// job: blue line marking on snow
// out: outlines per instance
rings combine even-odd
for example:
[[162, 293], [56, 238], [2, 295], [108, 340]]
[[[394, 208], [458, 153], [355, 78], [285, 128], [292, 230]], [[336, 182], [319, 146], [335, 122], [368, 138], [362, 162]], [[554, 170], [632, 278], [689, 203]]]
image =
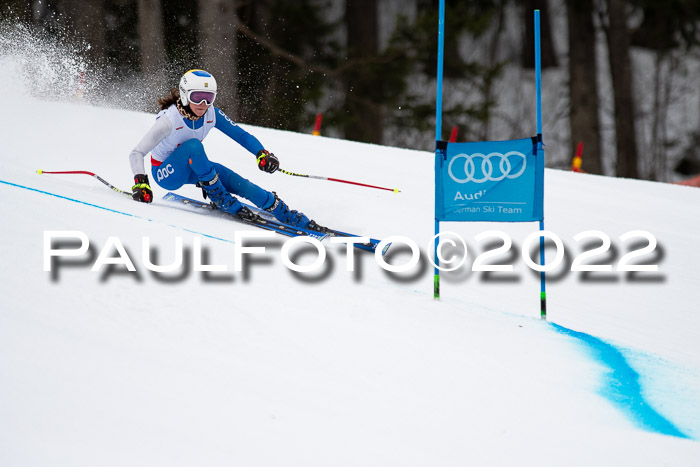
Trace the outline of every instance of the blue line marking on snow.
[[[68, 197], [45, 191], [30, 187], [9, 182], [0, 179], [0, 183], [10, 186], [16, 187], [43, 194], [85, 205], [126, 216], [149, 221], [150, 222], [154, 222], [154, 220], [122, 211], [116, 210], [95, 204]], [[173, 228], [180, 229], [195, 234], [229, 243], [236, 243], [231, 240], [226, 239], [195, 231], [171, 224], [165, 224]]]
[[640, 427], [646, 430], [666, 435], [689, 439], [693, 439], [684, 433], [669, 420], [654, 409], [644, 397], [639, 375], [629, 364], [621, 352], [614, 346], [600, 339], [585, 333], [572, 330], [553, 323], [549, 323], [556, 331], [575, 338], [584, 343], [596, 359], [610, 369], [605, 379], [605, 386], [600, 393], [627, 415]]

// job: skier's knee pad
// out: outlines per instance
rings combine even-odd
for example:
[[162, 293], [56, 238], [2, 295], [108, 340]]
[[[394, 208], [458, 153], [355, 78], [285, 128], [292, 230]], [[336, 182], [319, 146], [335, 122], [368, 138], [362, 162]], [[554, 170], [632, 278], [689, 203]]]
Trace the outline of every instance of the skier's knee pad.
[[185, 153], [188, 159], [188, 163], [192, 169], [199, 177], [212, 171], [213, 167], [212, 163], [208, 159], [201, 141], [194, 139], [190, 139], [182, 144], [177, 150]]
[[204, 150], [202, 142], [195, 138], [186, 141], [182, 143], [178, 148], [189, 153], [192, 155], [199, 153], [204, 155]]

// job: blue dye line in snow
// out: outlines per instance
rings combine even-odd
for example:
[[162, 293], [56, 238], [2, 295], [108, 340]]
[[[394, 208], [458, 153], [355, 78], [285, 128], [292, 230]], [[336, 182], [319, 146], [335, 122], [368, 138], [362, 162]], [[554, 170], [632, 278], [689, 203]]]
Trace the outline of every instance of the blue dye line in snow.
[[[650, 431], [677, 437], [691, 439], [671, 422], [653, 408], [646, 400], [643, 395], [638, 373], [632, 369], [620, 351], [614, 346], [586, 333], [575, 331], [553, 323], [549, 323], [556, 331], [577, 339], [587, 346], [595, 358], [610, 369], [605, 387], [600, 393], [629, 416], [641, 427]], [[153, 222], [153, 220], [132, 214], [30, 187], [0, 180], [0, 183], [28, 190], [123, 215]], [[199, 235], [233, 244], [233, 241], [190, 230], [174, 225], [169, 226], [184, 230]]]
[[[9, 182], [0, 179], [0, 183], [10, 186], [16, 187], [43, 194], [85, 205], [126, 216], [149, 221], [150, 222], [155, 222], [151, 219], [147, 218], [122, 211], [116, 210], [95, 204], [68, 197], [45, 191], [30, 187]], [[233, 241], [203, 233], [170, 224], [167, 224], [168, 226], [195, 234], [229, 243], [234, 243]]]
[[553, 323], [549, 323], [556, 331], [575, 338], [584, 343], [596, 359], [611, 370], [606, 377], [606, 385], [600, 393], [632, 419], [637, 425], [646, 430], [666, 435], [689, 439], [691, 438], [653, 408], [643, 396], [639, 375], [629, 364], [621, 352], [614, 346], [586, 333], [575, 331]]

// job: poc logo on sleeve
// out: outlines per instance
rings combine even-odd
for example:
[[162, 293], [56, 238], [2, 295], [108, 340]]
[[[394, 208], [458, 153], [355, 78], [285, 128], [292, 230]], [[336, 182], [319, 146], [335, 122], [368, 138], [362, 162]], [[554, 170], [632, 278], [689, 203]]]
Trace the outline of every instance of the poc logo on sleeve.
[[157, 169], [156, 173], [157, 179], [159, 182], [166, 178], [171, 174], [174, 173], [174, 170], [170, 163], [166, 165], [167, 166]]

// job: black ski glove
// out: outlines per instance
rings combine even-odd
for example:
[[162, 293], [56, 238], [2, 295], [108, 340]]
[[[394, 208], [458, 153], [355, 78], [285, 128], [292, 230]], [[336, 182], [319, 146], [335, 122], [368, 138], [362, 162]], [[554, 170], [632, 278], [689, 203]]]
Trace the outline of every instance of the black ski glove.
[[279, 167], [279, 161], [277, 157], [273, 154], [264, 149], [259, 151], [257, 155], [257, 163], [259, 169], [268, 173], [274, 173]]
[[153, 193], [149, 184], [149, 180], [147, 175], [143, 174], [139, 174], [134, 177], [135, 184], [132, 188], [132, 198], [137, 201], [141, 202], [150, 203], [153, 201]]

